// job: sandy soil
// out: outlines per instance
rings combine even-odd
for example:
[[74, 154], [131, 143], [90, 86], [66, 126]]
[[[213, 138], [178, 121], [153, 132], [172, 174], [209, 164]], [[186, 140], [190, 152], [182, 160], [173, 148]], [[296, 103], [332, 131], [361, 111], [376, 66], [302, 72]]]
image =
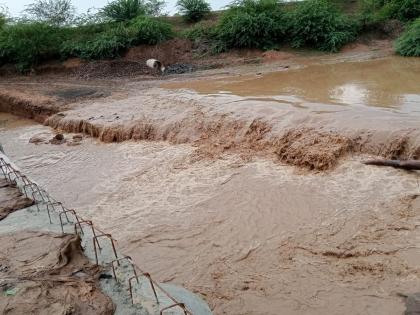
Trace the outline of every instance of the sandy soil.
[[[371, 156], [418, 158], [420, 153], [420, 135], [418, 115], [376, 107], [304, 102], [300, 104], [248, 98], [238, 95], [211, 95], [161, 88], [157, 81], [139, 82], [133, 80], [115, 88], [122, 93], [103, 98], [54, 105], [57, 113], [46, 120], [46, 125], [68, 132], [85, 134], [79, 145], [33, 144], [28, 141], [35, 136], [48, 139], [55, 135], [52, 128], [35, 124], [19, 126], [5, 122], [0, 132], [0, 140], [8, 155], [27, 173], [55, 196], [114, 235], [125, 252], [129, 253], [162, 282], [172, 281], [202, 295], [216, 314], [402, 314], [405, 308], [403, 296], [420, 290], [418, 259], [420, 193], [417, 173], [363, 165], [361, 161]], [[274, 63], [226, 70], [230, 76], [299, 68], [312, 64], [360, 61], [384, 55], [356, 50], [333, 56], [314, 56], [305, 58], [305, 64], [296, 59]], [[221, 80], [228, 74], [208, 72]], [[73, 134], [65, 134], [66, 139], [72, 139]], [[387, 64], [390, 56], [381, 61]]]

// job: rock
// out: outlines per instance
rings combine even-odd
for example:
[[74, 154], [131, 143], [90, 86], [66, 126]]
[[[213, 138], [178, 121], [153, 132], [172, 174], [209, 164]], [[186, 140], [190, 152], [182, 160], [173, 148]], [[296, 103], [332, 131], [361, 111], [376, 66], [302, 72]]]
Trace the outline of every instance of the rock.
[[194, 71], [195, 69], [193, 65], [189, 64], [172, 64], [167, 67], [165, 71], [165, 74], [176, 74], [189, 73]]
[[39, 133], [34, 135], [29, 139], [29, 143], [38, 144], [44, 143], [48, 143], [48, 138], [52, 135], [49, 133], [45, 133]]
[[43, 138], [37, 135], [34, 135], [36, 136], [32, 136], [29, 140], [29, 143], [38, 144], [45, 142], [45, 138]]
[[77, 134], [73, 136], [73, 141], [82, 141], [83, 137], [83, 135], [79, 134]]
[[66, 142], [66, 139], [65, 139], [63, 134], [57, 134], [48, 142], [51, 144], [59, 145], [62, 144]]
[[60, 141], [63, 140], [64, 140], [64, 138], [63, 134], [56, 134], [55, 139]]

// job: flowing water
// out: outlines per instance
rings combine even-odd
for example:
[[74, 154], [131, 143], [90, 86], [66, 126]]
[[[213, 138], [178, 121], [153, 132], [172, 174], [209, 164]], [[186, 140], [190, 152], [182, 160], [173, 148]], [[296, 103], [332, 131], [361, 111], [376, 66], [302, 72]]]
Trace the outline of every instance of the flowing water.
[[184, 82], [165, 83], [162, 87], [174, 89], [190, 89], [202, 94], [212, 94], [241, 96], [246, 100], [251, 98], [258, 101], [284, 101], [298, 104], [305, 103], [357, 106], [377, 107], [420, 115], [420, 62], [418, 58], [389, 57], [382, 59], [367, 61], [312, 65], [299, 69], [294, 69], [257, 75], [247, 75], [217, 79], [212, 79]]
[[[420, 271], [419, 266], [420, 216], [419, 179], [417, 174], [393, 169], [368, 166], [361, 163], [365, 156], [352, 156], [328, 172], [309, 172], [263, 159], [245, 160], [235, 154], [225, 154], [216, 159], [195, 159], [195, 148], [189, 144], [172, 144], [154, 141], [103, 143], [88, 136], [77, 146], [29, 143], [29, 139], [35, 135], [49, 139], [55, 134], [52, 129], [6, 114], [0, 114], [0, 142], [9, 156], [24, 172], [44, 187], [54, 196], [113, 235], [122, 251], [132, 256], [136, 262], [160, 281], [178, 283], [203, 296], [217, 314], [403, 314], [404, 302], [400, 295], [420, 291]], [[174, 88], [190, 88], [202, 93], [230, 93], [246, 98], [298, 98], [310, 102], [366, 107], [375, 106], [416, 114], [420, 105], [419, 67], [418, 59], [390, 58], [362, 63], [315, 65], [299, 70], [223, 79], [165, 84]], [[134, 108], [139, 99], [131, 99], [130, 108]]]
[[[394, 292], [405, 293], [420, 290], [417, 267], [419, 257], [416, 245], [420, 235], [415, 227], [420, 206], [415, 196], [419, 191], [417, 175], [391, 169], [363, 166], [358, 159], [348, 161], [333, 171], [323, 174], [299, 172], [290, 167], [263, 160], [247, 162], [233, 155], [212, 161], [191, 161], [192, 146], [154, 142], [131, 142], [104, 144], [86, 137], [79, 146], [27, 143], [32, 135], [54, 136], [50, 128], [34, 124], [12, 125], [0, 131], [0, 140], [6, 152], [26, 173], [49, 191], [52, 195], [111, 233], [118, 241], [118, 246], [161, 281], [178, 283], [202, 295], [210, 304], [216, 314], [397, 314], [403, 311], [404, 303]], [[349, 257], [341, 259], [340, 252], [347, 252]]]

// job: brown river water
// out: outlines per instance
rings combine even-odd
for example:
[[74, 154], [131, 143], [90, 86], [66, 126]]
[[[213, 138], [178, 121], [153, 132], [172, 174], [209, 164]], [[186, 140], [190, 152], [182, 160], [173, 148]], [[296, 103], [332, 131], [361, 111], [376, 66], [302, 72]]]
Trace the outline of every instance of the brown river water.
[[[86, 136], [78, 146], [28, 143], [34, 134], [49, 140], [54, 134], [53, 129], [7, 114], [0, 114], [0, 141], [7, 155], [27, 174], [50, 192], [53, 196], [92, 220], [118, 240], [118, 246], [160, 281], [178, 283], [203, 296], [216, 314], [242, 315], [319, 314], [403, 314], [405, 307], [402, 295], [420, 291], [420, 229], [420, 191], [418, 174], [394, 169], [366, 166], [360, 162], [367, 156], [351, 156], [331, 170], [324, 172], [309, 172], [261, 158], [245, 160], [234, 154], [224, 154], [215, 159], [195, 159], [193, 153], [196, 148], [188, 144], [173, 144], [155, 141], [127, 141], [120, 143], [104, 143]], [[260, 77], [250, 76], [231, 79], [168, 83], [171, 87], [190, 88], [204, 94], [224, 91], [244, 97], [293, 97], [315, 102], [349, 104], [355, 102], [355, 106], [381, 106], [416, 113], [420, 98], [419, 63], [414, 59], [391, 58], [386, 63], [381, 60], [360, 64], [319, 65], [289, 72], [269, 73]]]
[[338, 105], [379, 107], [391, 109], [401, 112], [420, 115], [420, 62], [418, 58], [389, 57], [382, 59], [359, 62], [348, 62], [329, 64], [317, 64], [298, 69], [293, 69], [256, 75], [248, 75], [183, 82], [164, 83], [162, 87], [174, 89], [190, 89], [202, 94], [236, 95], [242, 97], [246, 100], [251, 98], [262, 101], [281, 101], [291, 102], [300, 105], [302, 101], [306, 104], [315, 103]]

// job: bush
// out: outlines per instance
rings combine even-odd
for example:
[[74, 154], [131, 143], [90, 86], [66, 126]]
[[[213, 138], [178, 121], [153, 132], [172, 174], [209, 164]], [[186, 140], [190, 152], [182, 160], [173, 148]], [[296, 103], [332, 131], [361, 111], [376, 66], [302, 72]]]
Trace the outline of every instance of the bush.
[[365, 23], [375, 23], [384, 21], [388, 19], [397, 19], [403, 22], [416, 19], [416, 18], [420, 17], [420, 0], [363, 0], [361, 6], [361, 16]]
[[146, 8], [144, 3], [140, 0], [114, 0], [105, 6], [102, 10], [102, 14], [106, 17], [112, 20], [117, 22], [126, 21], [130, 20], [140, 15], [144, 15], [146, 12]]
[[137, 45], [144, 44], [153, 45], [166, 40], [172, 37], [172, 30], [170, 25], [166, 23], [160, 21], [154, 18], [143, 17], [139, 17], [130, 23], [130, 29], [133, 35], [133, 44]]
[[384, 19], [391, 19], [389, 18], [397, 19], [401, 21], [407, 21], [415, 19], [420, 17], [420, 0], [390, 0], [386, 1], [382, 9], [380, 10], [379, 15]]
[[181, 14], [187, 22], [197, 22], [204, 18], [211, 10], [210, 4], [204, 0], [178, 0], [177, 5]]
[[106, 59], [118, 57], [126, 49], [134, 45], [145, 44], [152, 45], [171, 38], [172, 32], [170, 26], [154, 18], [143, 17], [139, 17], [127, 23], [113, 23], [106, 25], [96, 25], [85, 27], [81, 27], [75, 30], [71, 39], [62, 44], [60, 52], [63, 59], [70, 57], [78, 57], [84, 59]]
[[199, 23], [181, 33], [181, 36], [190, 40], [193, 41], [208, 40], [215, 37], [216, 33], [216, 28], [214, 27], [204, 25], [204, 24]]
[[44, 60], [54, 58], [59, 56], [59, 48], [60, 44], [65, 38], [65, 31], [55, 27], [42, 23], [26, 23], [22, 22], [12, 25], [6, 25], [0, 33], [0, 63], [14, 63], [19, 71], [23, 72], [28, 70], [33, 66]]
[[134, 39], [133, 31], [121, 24], [107, 26], [109, 27], [103, 31], [95, 34], [94, 32], [85, 36], [82, 36], [76, 39], [72, 39], [67, 41], [62, 44], [60, 52], [62, 58], [77, 57], [84, 59], [105, 59], [118, 57], [123, 50], [130, 46]]
[[234, 3], [222, 17], [217, 29], [218, 38], [228, 47], [266, 48], [270, 48], [281, 40], [284, 36], [286, 27], [283, 13], [277, 1], [273, 0], [245, 0], [243, 1]]
[[406, 30], [397, 40], [396, 45], [396, 49], [397, 53], [403, 56], [415, 56], [420, 57], [420, 18], [411, 23], [413, 24], [408, 26]]
[[324, 51], [336, 52], [346, 43], [354, 39], [357, 32], [357, 28], [356, 23], [352, 21], [341, 13], [333, 4], [326, 0], [307, 0], [298, 4], [295, 10], [292, 11], [289, 16], [289, 31], [293, 47], [311, 46]]

